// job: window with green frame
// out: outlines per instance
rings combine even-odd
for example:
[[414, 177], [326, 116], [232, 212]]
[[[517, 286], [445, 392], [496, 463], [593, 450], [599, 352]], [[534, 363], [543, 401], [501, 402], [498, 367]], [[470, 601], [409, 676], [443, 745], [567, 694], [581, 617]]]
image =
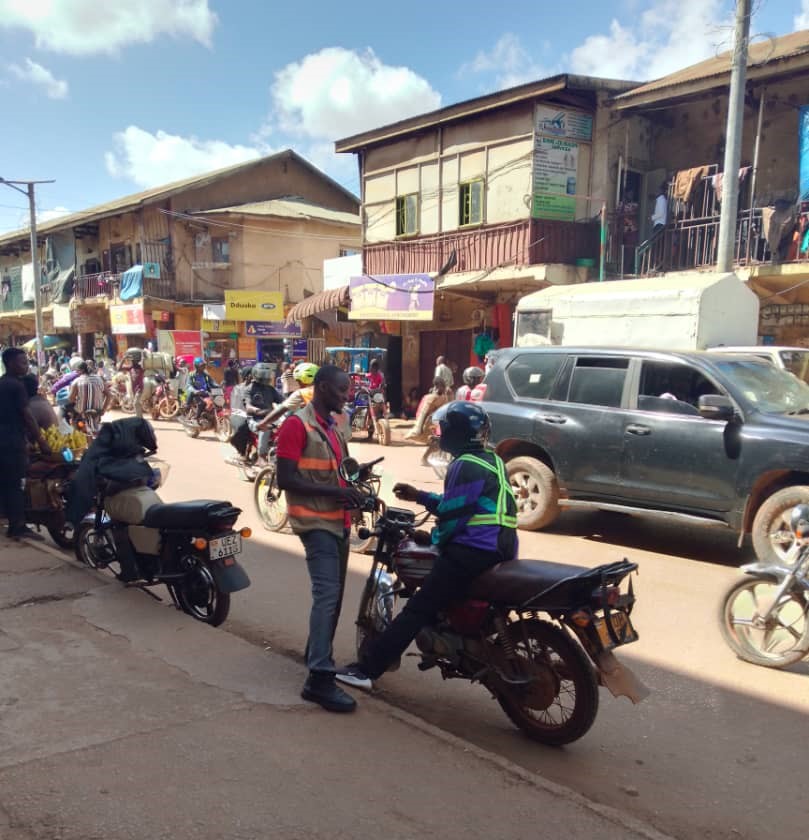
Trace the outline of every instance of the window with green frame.
[[396, 197], [396, 236], [410, 235], [418, 233], [418, 193], [409, 194]]
[[483, 179], [470, 180], [459, 185], [459, 226], [483, 223], [484, 183]]

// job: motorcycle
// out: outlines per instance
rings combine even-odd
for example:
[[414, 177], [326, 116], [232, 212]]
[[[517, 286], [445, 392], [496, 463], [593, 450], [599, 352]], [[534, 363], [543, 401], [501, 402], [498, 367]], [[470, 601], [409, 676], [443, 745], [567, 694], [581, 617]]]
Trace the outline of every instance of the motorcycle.
[[809, 505], [801, 504], [792, 509], [788, 527], [783, 532], [786, 541], [792, 541], [783, 563], [756, 562], [740, 567], [746, 576], [732, 585], [721, 601], [719, 620], [723, 638], [736, 655], [744, 661], [771, 668], [785, 668], [809, 656]]
[[[630, 618], [635, 599], [631, 579], [625, 592], [620, 583], [638, 568], [627, 560], [592, 568], [529, 560], [514, 560], [499, 564], [476, 579], [465, 599], [450, 606], [433, 624], [421, 630], [416, 639], [422, 672], [438, 666], [443, 678], [458, 678], [484, 684], [513, 723], [535, 741], [557, 746], [579, 740], [594, 723], [599, 703], [599, 681], [616, 696], [628, 696], [635, 704], [648, 695], [648, 690], [612, 653], [618, 647], [638, 639]], [[374, 528], [361, 531], [378, 538], [373, 560], [359, 605], [356, 644], [359, 661], [367, 645], [384, 632], [393, 620], [398, 599], [412, 596], [429, 573], [438, 555], [427, 534], [419, 529], [430, 514], [417, 515], [411, 510], [386, 506], [369, 485], [359, 479], [359, 463], [347, 458], [340, 466], [341, 476], [365, 495], [364, 509], [380, 512]]]
[[[200, 432], [215, 430], [220, 440], [227, 441], [230, 436], [229, 410], [225, 407], [225, 399], [223, 389], [216, 386], [209, 391], [197, 391], [187, 397], [185, 412], [179, 419], [188, 435], [193, 438], [199, 437]], [[227, 429], [223, 420], [228, 416]], [[199, 404], [201, 400], [202, 406], [200, 410]]]
[[126, 413], [134, 413], [135, 409], [135, 402], [129, 375], [124, 372], [119, 372], [114, 375], [111, 380], [109, 386], [109, 395], [108, 410], [120, 410]]
[[180, 409], [180, 402], [172, 387], [171, 383], [162, 373], [157, 373], [154, 378], [156, 383], [153, 395], [151, 401], [151, 413], [153, 419], [160, 419], [169, 420], [175, 418]]
[[45, 528], [58, 547], [71, 550], [75, 544], [74, 526], [66, 521], [65, 512], [67, 486], [78, 467], [78, 463], [74, 461], [67, 462], [63, 460], [56, 462], [43, 459], [31, 461], [26, 475], [25, 490], [25, 516], [27, 524]]
[[[284, 493], [277, 485], [276, 447], [277, 427], [274, 427], [275, 434], [272, 440], [269, 456], [269, 465], [256, 474], [254, 482], [254, 499], [256, 510], [265, 528], [278, 533], [286, 527], [288, 520], [286, 501]], [[378, 514], [377, 510], [351, 510], [352, 522], [349, 538], [351, 550], [360, 553], [368, 553], [377, 540], [372, 532], [376, 525]], [[373, 472], [372, 467], [384, 459], [380, 458], [367, 464], [370, 471], [365, 483], [377, 497], [381, 486], [381, 475]]]
[[166, 586], [176, 607], [197, 620], [215, 626], [221, 625], [229, 614], [231, 593], [247, 588], [251, 582], [236, 557], [242, 552], [242, 540], [251, 537], [250, 528], [234, 529], [241, 510], [224, 501], [202, 500], [163, 504], [152, 487], [121, 488], [106, 480], [100, 480], [93, 513], [85, 517], [76, 530], [75, 553], [79, 561], [94, 569], [109, 569], [118, 579], [122, 577], [121, 556], [132, 558], [139, 574], [138, 587]]
[[391, 441], [391, 430], [389, 422], [385, 416], [385, 397], [382, 389], [373, 390], [364, 385], [359, 385], [355, 391], [353, 403], [350, 409], [352, 434], [366, 431], [368, 440], [373, 440], [375, 435], [380, 445], [387, 446]]

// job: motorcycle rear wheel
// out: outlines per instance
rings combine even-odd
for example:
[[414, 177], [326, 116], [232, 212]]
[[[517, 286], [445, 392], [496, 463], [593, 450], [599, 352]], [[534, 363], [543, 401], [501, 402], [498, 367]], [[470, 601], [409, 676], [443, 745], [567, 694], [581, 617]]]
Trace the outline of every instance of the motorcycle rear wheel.
[[535, 677], [535, 684], [522, 687], [507, 684], [495, 677], [487, 682], [504, 712], [514, 724], [532, 739], [548, 745], [559, 746], [578, 740], [585, 735], [595, 721], [599, 703], [598, 685], [594, 671], [583, 649], [560, 628], [547, 622], [533, 619], [524, 619], [509, 623], [509, 632], [524, 674]]
[[276, 478], [276, 470], [274, 466], [267, 466], [256, 475], [254, 482], [254, 500], [257, 512], [265, 528], [270, 531], [279, 532], [286, 526], [288, 518], [286, 502], [283, 492], [278, 488]]
[[120, 567], [112, 540], [108, 532], [97, 532], [93, 523], [83, 523], [76, 529], [74, 543], [74, 550], [77, 560], [92, 569], [99, 570], [109, 570], [117, 577], [120, 572]]
[[757, 622], [759, 608], [769, 604], [779, 584], [767, 579], [747, 576], [730, 587], [721, 602], [719, 614], [720, 630], [725, 641], [738, 658], [750, 663], [771, 668], [785, 668], [809, 656], [809, 604], [804, 595], [797, 591], [785, 594], [766, 623]]
[[217, 429], [216, 431], [217, 437], [221, 442], [226, 443], [229, 441], [233, 434], [230, 418], [226, 416], [217, 419]]
[[172, 585], [173, 592], [183, 612], [197, 620], [215, 627], [221, 625], [227, 618], [230, 608], [230, 594], [219, 590], [213, 575], [205, 564], [198, 562], [182, 582]]
[[377, 421], [378, 441], [381, 446], [388, 446], [391, 442], [392, 433], [389, 422], [386, 418], [382, 418]]
[[46, 526], [49, 534], [56, 545], [60, 548], [68, 550], [74, 549], [76, 544], [76, 532], [72, 524], [67, 522], [63, 519], [62, 523], [52, 522]]

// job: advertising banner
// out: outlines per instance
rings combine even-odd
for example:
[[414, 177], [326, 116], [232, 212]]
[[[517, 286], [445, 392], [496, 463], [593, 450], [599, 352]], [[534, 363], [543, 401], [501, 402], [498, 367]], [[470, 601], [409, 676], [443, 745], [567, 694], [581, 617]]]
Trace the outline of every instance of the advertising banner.
[[247, 336], [259, 338], [266, 337], [292, 337], [301, 335], [301, 325], [296, 323], [287, 326], [285, 321], [269, 321], [265, 322], [247, 321], [245, 327], [244, 332]]
[[278, 321], [282, 319], [284, 311], [283, 296], [282, 292], [252, 291], [225, 291], [225, 316], [227, 320], [246, 321]]
[[173, 358], [182, 357], [191, 365], [194, 358], [203, 356], [203, 344], [201, 331], [191, 331], [157, 330], [158, 351], [171, 355]]
[[128, 304], [124, 305], [110, 305], [109, 311], [112, 334], [123, 335], [142, 335], [146, 333], [144, 310], [142, 304]]
[[576, 142], [562, 139], [539, 137], [537, 141], [534, 157], [534, 182], [532, 216], [538, 218], [567, 221], [575, 221], [576, 199], [576, 178], [578, 159], [578, 146]]
[[809, 106], [804, 106], [800, 108], [799, 117], [799, 201], [809, 201]]
[[401, 274], [399, 275], [359, 276], [350, 278], [350, 301], [349, 320], [372, 320], [433, 321], [433, 314], [435, 283], [433, 278], [426, 274]]
[[253, 338], [239, 337], [237, 341], [237, 351], [239, 360], [243, 363], [247, 362], [249, 363], [257, 358], [257, 351], [256, 340]]
[[217, 320], [201, 319], [201, 328], [204, 332], [222, 334], [238, 333], [242, 325], [240, 322], [232, 320]]
[[591, 115], [576, 111], [568, 111], [545, 105], [537, 105], [535, 113], [535, 124], [537, 134], [552, 137], [558, 137], [589, 142], [592, 138], [593, 119]]
[[54, 328], [61, 328], [70, 329], [72, 326], [71, 317], [71, 313], [69, 305], [53, 304], [53, 320]]

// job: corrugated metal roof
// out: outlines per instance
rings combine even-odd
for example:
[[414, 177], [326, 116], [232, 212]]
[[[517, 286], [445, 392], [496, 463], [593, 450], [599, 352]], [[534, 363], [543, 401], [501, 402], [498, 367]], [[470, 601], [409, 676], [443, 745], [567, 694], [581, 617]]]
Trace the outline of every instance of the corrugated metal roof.
[[[712, 58], [685, 68], [616, 96], [614, 101], [617, 107], [624, 108], [645, 102], [658, 101], [681, 95], [681, 89], [685, 86], [691, 86], [701, 91], [725, 83], [725, 77], [729, 80], [732, 56], [732, 51], [726, 51]], [[750, 45], [748, 56], [748, 72], [753, 68], [763, 68], [774, 73], [784, 70], [779, 62], [809, 53], [809, 30], [803, 30], [783, 36], [756, 42]]]
[[194, 215], [232, 214], [307, 220], [312, 219], [335, 223], [360, 225], [360, 215], [326, 208], [301, 199], [291, 198], [283, 198], [207, 210], [194, 213]]
[[[290, 148], [272, 155], [266, 156], [239, 164], [173, 182], [130, 195], [46, 222], [37, 224], [38, 235], [96, 221], [102, 218], [132, 210], [140, 206], [173, 196], [188, 190], [202, 187], [226, 177], [242, 173], [276, 159], [292, 159], [316, 173], [353, 200], [359, 201], [354, 195]], [[0, 236], [0, 245], [18, 240], [28, 238], [29, 228], [23, 228]]]

